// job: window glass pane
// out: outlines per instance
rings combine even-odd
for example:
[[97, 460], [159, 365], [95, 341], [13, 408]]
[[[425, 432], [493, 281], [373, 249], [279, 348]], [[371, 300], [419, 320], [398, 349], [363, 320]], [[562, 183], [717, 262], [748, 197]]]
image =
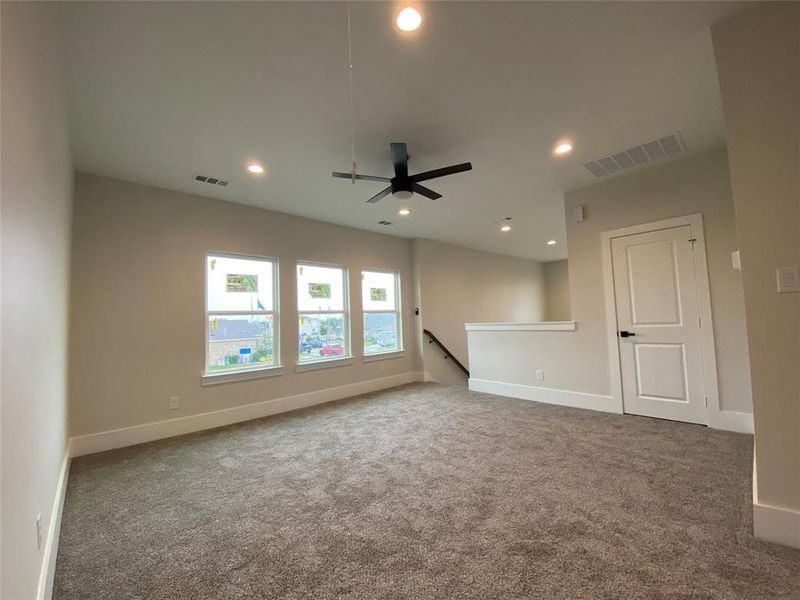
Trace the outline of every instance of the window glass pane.
[[396, 306], [395, 291], [396, 293], [395, 274], [396, 273], [362, 271], [362, 305], [364, 310], [395, 310]]
[[348, 355], [347, 349], [344, 314], [299, 314], [299, 362], [305, 362], [329, 359]]
[[376, 313], [364, 313], [364, 351], [365, 355], [394, 351], [400, 351], [398, 329], [398, 320], [397, 313]]
[[273, 315], [245, 315], [243, 316], [208, 316], [208, 371], [220, 371], [253, 367], [275, 365]]
[[298, 302], [298, 311], [344, 311], [344, 292], [343, 287], [344, 269], [337, 267], [328, 267], [302, 264], [297, 266]]
[[207, 294], [209, 311], [273, 311], [273, 261], [208, 255], [207, 260]]

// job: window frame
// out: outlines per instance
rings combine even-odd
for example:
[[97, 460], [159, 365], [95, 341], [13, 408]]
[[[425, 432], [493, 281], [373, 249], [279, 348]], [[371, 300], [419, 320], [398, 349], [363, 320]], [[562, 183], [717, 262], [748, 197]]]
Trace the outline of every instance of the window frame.
[[[306, 260], [297, 260], [295, 267], [295, 289], [296, 315], [295, 320], [297, 327], [296, 351], [297, 363], [297, 368], [299, 372], [332, 366], [351, 364], [353, 357], [351, 328], [350, 285], [349, 269], [346, 265]], [[313, 360], [301, 361], [299, 321], [302, 315], [338, 315], [343, 314], [344, 329], [345, 352], [342, 356]], [[342, 289], [343, 293], [342, 310], [314, 311], [301, 310], [298, 303], [299, 285], [299, 280], [297, 269], [302, 266], [342, 269]]]
[[[399, 270], [375, 268], [361, 268], [361, 286], [362, 302], [363, 305], [364, 282], [363, 273], [385, 273], [394, 275], [394, 288], [395, 306], [393, 311], [378, 309], [364, 309], [362, 304], [362, 358], [366, 361], [379, 360], [382, 358], [390, 358], [402, 355], [405, 351], [404, 346], [403, 326], [404, 324], [403, 320], [401, 274]], [[367, 354], [365, 350], [364, 338], [363, 315], [371, 313], [389, 313], [394, 312], [397, 319], [397, 336], [398, 344], [396, 349]]]
[[[204, 385], [251, 379], [273, 375], [282, 375], [280, 333], [280, 317], [279, 260], [274, 257], [250, 254], [215, 251], [205, 251], [204, 272], [205, 340], [204, 365], [202, 379]], [[262, 366], [238, 368], [220, 371], [209, 371], [208, 367], [209, 351], [209, 317], [216, 316], [254, 316], [272, 316], [273, 342], [273, 364]], [[272, 310], [240, 311], [215, 311], [209, 310], [208, 299], [208, 260], [215, 257], [239, 259], [272, 263]]]

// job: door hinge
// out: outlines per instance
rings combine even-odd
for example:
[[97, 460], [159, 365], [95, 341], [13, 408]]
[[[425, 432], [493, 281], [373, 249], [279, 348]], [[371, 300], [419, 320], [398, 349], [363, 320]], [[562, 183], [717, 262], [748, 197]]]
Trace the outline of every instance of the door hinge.
[[698, 325], [701, 329], [702, 325], [702, 321], [701, 317], [698, 317]]
[[690, 238], [688, 241], [691, 243], [692, 247], [693, 250], [695, 245], [695, 244], [697, 240], [696, 238]]
[[704, 398], [704, 403], [707, 408], [708, 405], [708, 399], [706, 395]]

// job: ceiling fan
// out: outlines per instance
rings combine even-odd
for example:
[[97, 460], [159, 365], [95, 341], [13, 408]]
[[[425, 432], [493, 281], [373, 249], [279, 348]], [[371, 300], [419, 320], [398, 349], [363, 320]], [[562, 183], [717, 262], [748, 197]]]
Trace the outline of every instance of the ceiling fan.
[[407, 147], [405, 143], [390, 143], [391, 157], [395, 173], [393, 178], [341, 172], [332, 172], [333, 177], [346, 179], [376, 181], [389, 182], [389, 186], [378, 193], [366, 202], [375, 203], [391, 193], [394, 197], [404, 200], [411, 198], [413, 194], [417, 193], [433, 200], [441, 198], [441, 194], [419, 184], [419, 182], [471, 170], [473, 166], [468, 162], [432, 170], [412, 175], [408, 175], [408, 158]]

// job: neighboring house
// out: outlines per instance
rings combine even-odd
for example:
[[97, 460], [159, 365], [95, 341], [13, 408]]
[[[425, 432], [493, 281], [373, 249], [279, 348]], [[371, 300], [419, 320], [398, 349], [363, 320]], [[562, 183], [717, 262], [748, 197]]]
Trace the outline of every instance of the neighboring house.
[[[218, 319], [216, 329], [209, 325], [208, 365], [226, 365], [226, 356], [252, 356], [258, 348], [258, 340], [266, 334], [267, 338], [271, 339], [273, 333], [271, 325], [268, 321], [266, 329], [262, 328], [262, 322], [252, 322], [242, 319]], [[250, 362], [249, 358], [239, 362]]]

